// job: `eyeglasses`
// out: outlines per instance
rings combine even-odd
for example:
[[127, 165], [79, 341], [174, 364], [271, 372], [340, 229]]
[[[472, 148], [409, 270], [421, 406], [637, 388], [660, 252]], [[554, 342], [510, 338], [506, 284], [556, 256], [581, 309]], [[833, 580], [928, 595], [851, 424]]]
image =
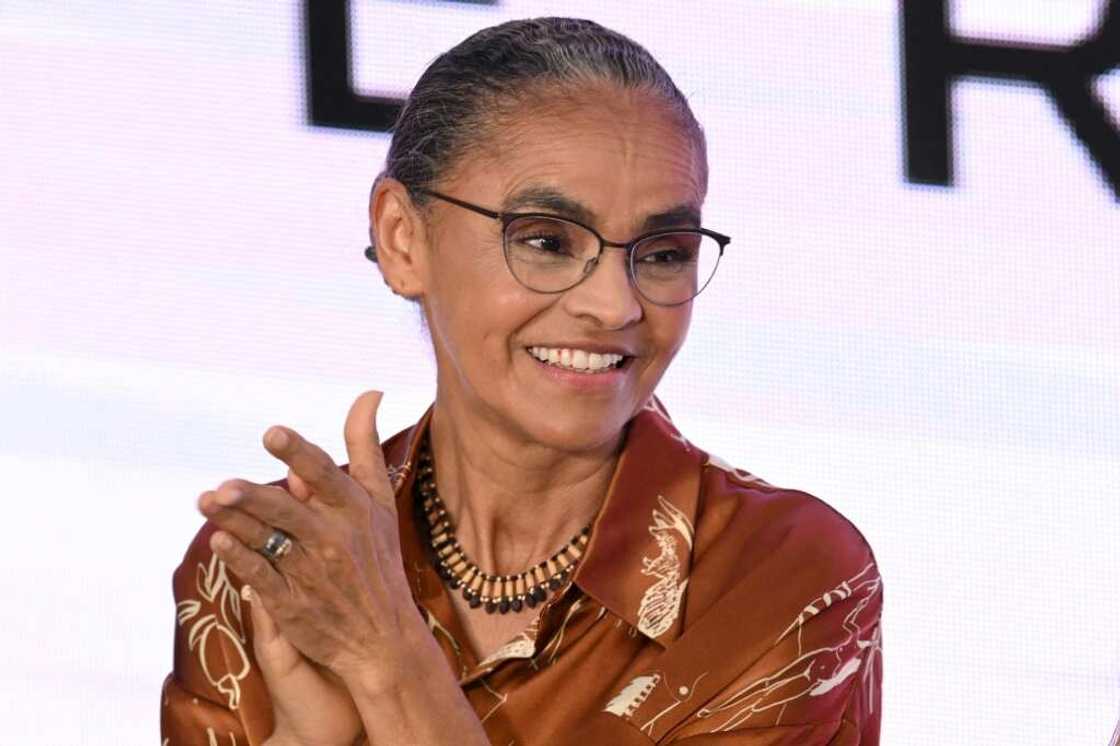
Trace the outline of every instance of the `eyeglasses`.
[[[560, 293], [575, 287], [592, 273], [606, 247], [625, 249], [628, 257], [627, 265], [629, 277], [640, 294], [654, 304], [665, 306], [681, 305], [696, 297], [709, 283], [731, 238], [704, 228], [674, 228], [658, 230], [643, 234], [626, 243], [608, 241], [592, 228], [577, 221], [546, 213], [497, 212], [426, 188], [415, 191], [501, 222], [503, 252], [509, 269], [516, 280], [528, 289], [542, 293]], [[376, 253], [371, 246], [365, 250], [365, 256], [376, 263]]]

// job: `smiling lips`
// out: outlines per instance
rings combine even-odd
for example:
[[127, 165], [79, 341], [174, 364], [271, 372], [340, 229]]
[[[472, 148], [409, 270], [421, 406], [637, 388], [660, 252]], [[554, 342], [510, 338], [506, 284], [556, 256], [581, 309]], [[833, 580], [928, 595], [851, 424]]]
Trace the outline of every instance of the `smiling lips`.
[[528, 349], [529, 353], [538, 360], [544, 363], [565, 369], [589, 374], [605, 372], [619, 367], [625, 358], [623, 354], [590, 352], [582, 349], [539, 347], [535, 346]]

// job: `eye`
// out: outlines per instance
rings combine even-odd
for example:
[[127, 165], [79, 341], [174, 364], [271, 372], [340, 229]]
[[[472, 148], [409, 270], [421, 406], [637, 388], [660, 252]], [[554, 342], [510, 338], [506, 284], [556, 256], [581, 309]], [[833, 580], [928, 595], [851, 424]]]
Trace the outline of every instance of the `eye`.
[[678, 266], [696, 262], [699, 242], [698, 236], [676, 234], [674, 235], [658, 237], [642, 243], [635, 252], [635, 263], [646, 265]]
[[678, 264], [690, 262], [694, 260], [694, 253], [689, 251], [676, 248], [672, 249], [663, 249], [652, 252], [646, 252], [636, 260], [639, 262], [649, 264]]
[[567, 243], [564, 236], [560, 234], [537, 233], [517, 237], [517, 242], [528, 247], [544, 253], [559, 253], [566, 254], [570, 253], [570, 247]]
[[578, 227], [568, 223], [543, 217], [516, 218], [506, 229], [506, 239], [511, 249], [519, 253], [528, 253], [558, 257], [569, 257], [579, 252], [583, 242]]

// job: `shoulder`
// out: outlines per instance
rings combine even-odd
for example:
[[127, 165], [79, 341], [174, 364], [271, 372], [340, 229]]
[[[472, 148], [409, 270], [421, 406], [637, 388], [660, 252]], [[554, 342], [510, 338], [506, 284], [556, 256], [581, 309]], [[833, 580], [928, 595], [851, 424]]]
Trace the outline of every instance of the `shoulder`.
[[210, 549], [210, 540], [217, 528], [209, 522], [205, 522], [188, 546], [181, 562], [173, 574], [173, 586], [176, 599], [182, 603], [194, 598], [202, 602], [214, 603], [219, 592], [231, 592], [235, 595], [239, 594], [240, 583], [236, 583], [225, 566]]
[[700, 503], [697, 514], [694, 559], [695, 580], [715, 596], [755, 574], [783, 579], [783, 584], [800, 583], [808, 589], [847, 579], [877, 564], [872, 547], [862, 532], [846, 517], [824, 500], [804, 491], [775, 486], [743, 469], [734, 468], [718, 457], [707, 455], [702, 470]]
[[814, 742], [829, 741], [847, 719], [867, 734], [877, 730], [881, 663], [880, 654], [881, 582], [873, 551], [862, 533], [839, 511], [807, 492], [779, 487], [710, 457], [704, 461], [682, 633], [644, 675], [642, 690], [631, 697], [625, 690], [608, 707], [659, 743], [749, 730], [759, 737]]

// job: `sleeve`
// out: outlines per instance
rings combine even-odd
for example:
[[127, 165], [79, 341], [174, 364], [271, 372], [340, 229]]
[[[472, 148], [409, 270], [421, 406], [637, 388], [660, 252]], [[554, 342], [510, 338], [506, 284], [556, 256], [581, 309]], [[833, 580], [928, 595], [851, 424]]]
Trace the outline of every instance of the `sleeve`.
[[271, 707], [263, 682], [252, 658], [251, 630], [247, 606], [243, 606], [239, 582], [209, 549], [209, 539], [214, 529], [207, 523], [195, 538], [173, 577], [176, 617], [173, 670], [164, 681], [160, 707], [161, 746], [257, 746], [272, 732]]

